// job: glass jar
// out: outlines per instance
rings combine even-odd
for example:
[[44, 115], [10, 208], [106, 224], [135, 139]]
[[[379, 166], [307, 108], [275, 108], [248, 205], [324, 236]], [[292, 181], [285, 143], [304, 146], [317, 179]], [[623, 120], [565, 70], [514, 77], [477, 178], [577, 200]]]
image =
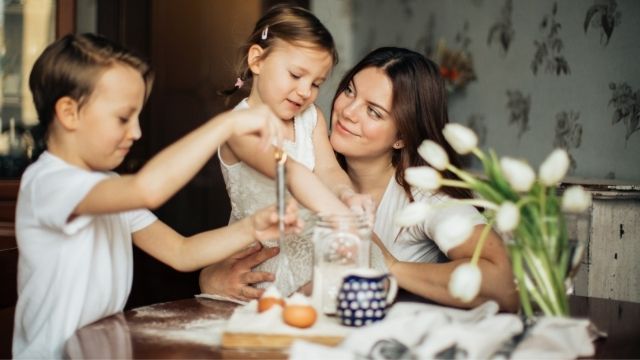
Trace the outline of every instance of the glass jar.
[[357, 268], [370, 268], [370, 260], [371, 226], [367, 216], [352, 214], [346, 215], [324, 214], [318, 214], [315, 225], [312, 238], [314, 249], [313, 284], [312, 296], [315, 307], [326, 314], [332, 314], [336, 312], [336, 299], [343, 275], [348, 271]]

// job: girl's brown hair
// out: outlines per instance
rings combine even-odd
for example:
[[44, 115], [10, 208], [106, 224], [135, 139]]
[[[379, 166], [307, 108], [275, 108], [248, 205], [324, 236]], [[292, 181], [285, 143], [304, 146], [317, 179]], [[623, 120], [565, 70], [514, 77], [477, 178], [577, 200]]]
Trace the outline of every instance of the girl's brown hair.
[[[241, 59], [238, 64], [236, 72], [239, 79], [246, 83], [250, 82], [254, 76], [248, 66], [247, 60], [249, 48], [253, 45], [258, 45], [264, 49], [263, 57], [268, 56], [278, 39], [291, 44], [308, 43], [318, 48], [325, 50], [331, 54], [334, 66], [338, 61], [338, 54], [331, 34], [315, 15], [303, 8], [282, 4], [270, 8], [258, 21], [248, 39], [240, 49]], [[239, 89], [238, 85], [220, 92], [223, 95], [230, 96]]]
[[75, 35], [69, 34], [49, 45], [38, 58], [34, 64], [29, 79], [29, 84], [38, 116], [39, 124], [32, 131], [36, 145], [33, 161], [46, 147], [46, 139], [49, 126], [53, 120], [56, 102], [61, 98], [67, 96], [77, 101], [80, 107], [84, 105], [91, 95], [98, 80], [104, 71], [117, 64], [124, 64], [138, 71], [145, 82], [145, 100], [147, 99], [153, 85], [153, 74], [148, 64], [130, 51], [118, 44], [98, 35], [90, 34]]
[[[349, 71], [343, 77], [334, 96], [333, 104], [339, 95], [347, 89], [354, 76], [365, 68], [375, 67], [384, 71], [392, 83], [393, 87], [393, 95], [391, 111], [398, 133], [398, 139], [403, 141], [404, 147], [400, 149], [393, 149], [392, 164], [395, 169], [395, 178], [398, 184], [403, 187], [408, 197], [412, 200], [411, 187], [404, 179], [404, 172], [409, 167], [428, 165], [426, 161], [418, 154], [417, 150], [422, 141], [426, 139], [433, 140], [444, 148], [448, 155], [451, 163], [456, 166], [460, 166], [460, 158], [446, 141], [442, 133], [444, 126], [448, 123], [447, 96], [445, 86], [438, 67], [435, 63], [416, 52], [407, 49], [391, 47], [382, 47], [371, 52]], [[441, 191], [455, 198], [470, 198], [471, 194], [467, 189], [444, 187]], [[342, 167], [346, 169], [346, 161], [344, 155], [336, 154]], [[452, 179], [458, 178], [447, 170], [442, 176]]]

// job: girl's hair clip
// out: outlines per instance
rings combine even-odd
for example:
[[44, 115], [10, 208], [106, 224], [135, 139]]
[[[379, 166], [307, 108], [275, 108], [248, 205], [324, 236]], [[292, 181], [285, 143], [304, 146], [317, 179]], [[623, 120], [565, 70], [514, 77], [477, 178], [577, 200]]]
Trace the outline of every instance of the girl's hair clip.
[[267, 25], [263, 30], [261, 34], [261, 38], [262, 40], [266, 40], [268, 35], [268, 29], [269, 29]]
[[239, 76], [236, 80], [235, 85], [233, 85], [237, 88], [242, 88], [244, 84], [244, 82]]

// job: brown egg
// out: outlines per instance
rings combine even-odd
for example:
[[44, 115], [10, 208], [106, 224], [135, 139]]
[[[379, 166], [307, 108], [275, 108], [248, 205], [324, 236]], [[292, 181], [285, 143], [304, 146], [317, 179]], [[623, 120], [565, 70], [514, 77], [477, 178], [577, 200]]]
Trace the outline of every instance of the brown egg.
[[275, 305], [280, 305], [278, 306], [285, 307], [285, 303], [284, 299], [280, 298], [268, 297], [264, 297], [259, 299], [258, 304], [258, 312], [262, 312], [266, 311]]
[[286, 324], [296, 327], [301, 328], [307, 328], [313, 325], [317, 318], [317, 314], [314, 308], [310, 305], [288, 305], [284, 308], [283, 315], [283, 319]]

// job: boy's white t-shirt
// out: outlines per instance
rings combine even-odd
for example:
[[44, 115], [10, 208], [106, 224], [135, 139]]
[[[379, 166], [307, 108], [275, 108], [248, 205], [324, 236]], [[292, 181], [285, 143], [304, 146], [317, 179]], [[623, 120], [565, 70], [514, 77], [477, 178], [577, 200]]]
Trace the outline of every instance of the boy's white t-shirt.
[[147, 209], [108, 214], [79, 216], [68, 221], [73, 210], [96, 184], [107, 177], [118, 175], [108, 172], [92, 172], [70, 165], [48, 152], [44, 152], [35, 163], [28, 167], [22, 177], [16, 211], [16, 234], [19, 252], [18, 273], [18, 301], [16, 307], [13, 341], [13, 357], [18, 358], [61, 357], [65, 341], [79, 328], [123, 309], [131, 288], [133, 271], [132, 240], [131, 234], [148, 226], [158, 219]]

